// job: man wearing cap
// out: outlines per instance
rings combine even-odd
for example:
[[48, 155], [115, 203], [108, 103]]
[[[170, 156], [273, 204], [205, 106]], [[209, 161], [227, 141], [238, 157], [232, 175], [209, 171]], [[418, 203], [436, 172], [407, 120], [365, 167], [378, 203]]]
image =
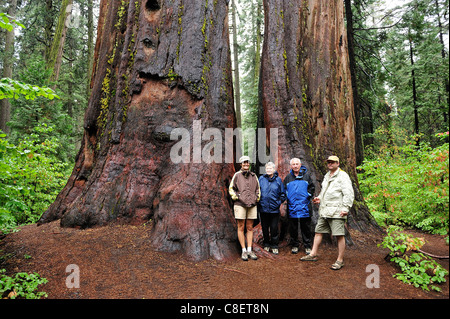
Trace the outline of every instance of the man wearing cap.
[[[260, 199], [260, 188], [258, 178], [254, 173], [250, 171], [250, 158], [247, 156], [243, 156], [238, 160], [241, 164], [241, 169], [233, 175], [229, 188], [229, 192], [234, 202], [234, 214], [237, 221], [237, 227], [238, 239], [242, 248], [241, 258], [245, 261], [247, 261], [249, 257], [254, 260], [258, 259], [256, 255], [252, 250], [253, 236], [253, 224], [255, 219], [257, 219], [257, 203]], [[247, 233], [245, 237], [244, 230], [247, 229]], [[245, 243], [245, 239], [247, 239], [247, 249]]]
[[343, 260], [345, 248], [345, 224], [348, 213], [353, 204], [354, 194], [352, 183], [348, 174], [339, 168], [339, 158], [336, 156], [330, 156], [327, 160], [328, 171], [324, 178], [319, 196], [313, 199], [313, 203], [320, 204], [319, 209], [319, 217], [315, 231], [315, 236], [312, 250], [310, 254], [299, 259], [303, 261], [317, 261], [317, 253], [324, 233], [330, 233], [337, 238], [338, 246], [338, 256], [336, 261], [330, 268], [334, 270], [339, 270], [345, 265]]

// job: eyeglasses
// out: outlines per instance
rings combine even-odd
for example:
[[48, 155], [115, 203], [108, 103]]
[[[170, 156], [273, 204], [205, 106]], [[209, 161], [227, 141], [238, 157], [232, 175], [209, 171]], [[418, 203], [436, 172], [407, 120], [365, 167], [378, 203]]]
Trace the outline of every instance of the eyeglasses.
[[338, 163], [336, 161], [327, 161], [327, 165], [328, 164]]

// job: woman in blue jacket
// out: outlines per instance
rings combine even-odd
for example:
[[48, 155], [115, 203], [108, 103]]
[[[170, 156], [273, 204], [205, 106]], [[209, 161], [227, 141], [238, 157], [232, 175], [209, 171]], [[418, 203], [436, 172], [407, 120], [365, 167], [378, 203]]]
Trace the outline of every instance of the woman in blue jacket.
[[259, 210], [264, 241], [264, 249], [269, 252], [271, 247], [273, 254], [278, 254], [278, 249], [279, 235], [278, 226], [280, 215], [280, 205], [285, 201], [286, 197], [284, 185], [281, 179], [275, 169], [275, 164], [269, 161], [265, 166], [266, 174], [260, 176], [259, 180], [261, 193], [261, 197], [258, 206]]

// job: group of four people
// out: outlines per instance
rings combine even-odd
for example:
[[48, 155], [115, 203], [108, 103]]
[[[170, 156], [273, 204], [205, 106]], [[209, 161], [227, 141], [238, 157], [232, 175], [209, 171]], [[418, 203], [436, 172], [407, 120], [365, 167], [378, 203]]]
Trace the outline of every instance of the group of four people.
[[[258, 178], [250, 169], [250, 159], [247, 155], [240, 158], [241, 168], [233, 177], [229, 187], [229, 192], [234, 202], [234, 213], [237, 223], [238, 240], [242, 248], [241, 258], [246, 262], [249, 258], [255, 260], [258, 258], [252, 249], [254, 220], [258, 218], [258, 210], [260, 217], [264, 241], [264, 249], [278, 255], [279, 233], [278, 227], [280, 216], [280, 207], [283, 202], [287, 201], [286, 209], [289, 220], [289, 227], [292, 247], [291, 252], [296, 255], [299, 250], [298, 230], [299, 226], [306, 255], [299, 260], [306, 261], [317, 261], [317, 253], [324, 233], [329, 233], [337, 237], [338, 247], [338, 258], [331, 268], [335, 270], [341, 269], [344, 265], [343, 261], [345, 248], [345, 224], [348, 213], [353, 204], [354, 196], [352, 184], [348, 174], [339, 168], [339, 158], [331, 155], [327, 160], [328, 171], [323, 180], [320, 194], [314, 198], [315, 188], [307, 169], [298, 158], [292, 158], [290, 162], [291, 170], [282, 182], [274, 163], [268, 162], [265, 167], [266, 173]], [[312, 243], [310, 202], [312, 197], [312, 203], [319, 204], [319, 217], [315, 230], [314, 242]]]

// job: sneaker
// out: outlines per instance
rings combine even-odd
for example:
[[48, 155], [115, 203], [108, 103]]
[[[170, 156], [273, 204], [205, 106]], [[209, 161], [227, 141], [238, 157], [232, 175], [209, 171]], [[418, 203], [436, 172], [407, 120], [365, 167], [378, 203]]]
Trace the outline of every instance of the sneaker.
[[291, 253], [293, 254], [297, 254], [299, 250], [298, 247], [294, 247], [291, 249]]
[[273, 254], [278, 255], [279, 252], [277, 248], [273, 248], [272, 251]]
[[258, 258], [254, 252], [252, 251], [251, 251], [247, 253], [249, 257], [253, 260], [257, 260]]
[[308, 256], [311, 252], [313, 250], [310, 248], [306, 248], [305, 251]]
[[264, 250], [267, 252], [268, 252], [270, 251], [270, 247], [266, 246], [265, 248], [264, 246]]
[[241, 255], [241, 259], [244, 261], [248, 261], [248, 255], [246, 251], [243, 251]]

